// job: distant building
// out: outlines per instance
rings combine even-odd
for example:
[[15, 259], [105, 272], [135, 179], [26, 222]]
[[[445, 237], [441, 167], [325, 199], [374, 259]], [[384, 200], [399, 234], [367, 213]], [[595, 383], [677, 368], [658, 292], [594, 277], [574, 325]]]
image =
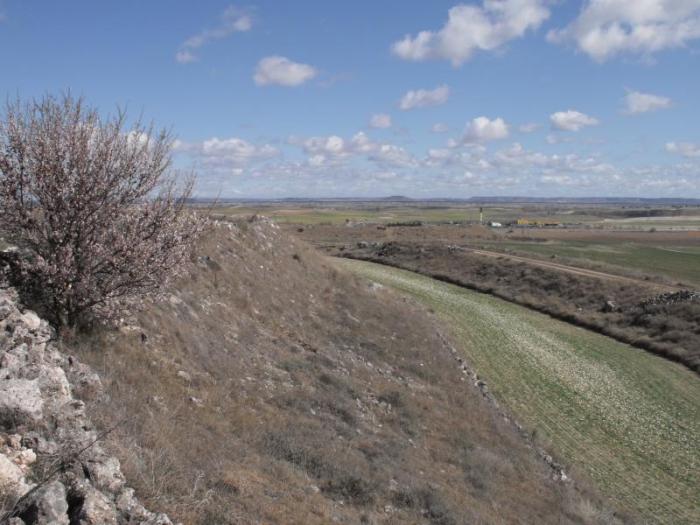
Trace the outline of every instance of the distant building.
[[545, 227], [557, 227], [561, 224], [558, 222], [547, 220], [539, 220], [535, 219], [519, 218], [517, 221], [517, 225], [522, 226]]

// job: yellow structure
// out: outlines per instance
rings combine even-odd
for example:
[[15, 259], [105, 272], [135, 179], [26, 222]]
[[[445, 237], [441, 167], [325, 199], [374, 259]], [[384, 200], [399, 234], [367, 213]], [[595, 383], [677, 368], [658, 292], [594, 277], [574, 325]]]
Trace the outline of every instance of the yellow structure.
[[533, 219], [533, 220], [525, 218], [518, 218], [517, 221], [517, 225], [528, 226], [546, 227], [550, 227], [559, 226], [559, 223], [554, 221], [542, 220]]

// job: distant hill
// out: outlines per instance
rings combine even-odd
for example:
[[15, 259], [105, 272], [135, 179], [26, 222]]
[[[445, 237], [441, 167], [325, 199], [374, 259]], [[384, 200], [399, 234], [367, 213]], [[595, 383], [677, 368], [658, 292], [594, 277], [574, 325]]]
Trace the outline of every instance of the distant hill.
[[684, 198], [680, 197], [662, 198], [614, 197], [537, 197], [515, 196], [475, 196], [467, 198], [415, 198], [399, 195], [382, 197], [328, 197], [316, 198], [294, 197], [278, 199], [248, 198], [223, 198], [217, 199], [199, 198], [189, 199], [189, 204], [204, 204], [215, 202], [222, 204], [247, 204], [286, 203], [307, 204], [322, 203], [362, 203], [395, 202], [458, 204], [520, 204], [565, 204], [588, 205], [669, 206], [700, 206], [700, 198]]

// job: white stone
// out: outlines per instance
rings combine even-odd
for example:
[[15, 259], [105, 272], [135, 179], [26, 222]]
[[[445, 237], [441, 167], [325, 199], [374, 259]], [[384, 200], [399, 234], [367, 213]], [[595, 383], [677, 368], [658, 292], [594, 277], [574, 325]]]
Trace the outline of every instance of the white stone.
[[36, 380], [16, 379], [10, 379], [8, 380], [0, 381], [0, 421], [5, 424], [16, 425], [38, 422], [42, 416], [43, 403], [39, 386]]
[[38, 329], [41, 325], [41, 320], [37, 314], [30, 310], [26, 310], [22, 316], [22, 319], [27, 326], [30, 330], [34, 330]]

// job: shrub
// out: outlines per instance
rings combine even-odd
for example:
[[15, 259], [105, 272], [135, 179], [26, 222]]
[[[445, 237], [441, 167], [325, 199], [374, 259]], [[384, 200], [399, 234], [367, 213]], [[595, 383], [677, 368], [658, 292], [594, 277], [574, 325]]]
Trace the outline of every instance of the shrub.
[[143, 126], [139, 121], [127, 129], [125, 112], [103, 119], [96, 110], [85, 106], [82, 99], [67, 94], [57, 98], [49, 96], [31, 103], [9, 102], [0, 124], [0, 227], [10, 241], [25, 249], [28, 254], [15, 260], [15, 275], [20, 277], [18, 285], [57, 326], [74, 326], [91, 318], [113, 319], [140, 297], [157, 294], [171, 277], [178, 273], [204, 223], [185, 206], [193, 188], [192, 176], [178, 188], [175, 174], [170, 170], [172, 142], [170, 133]]

